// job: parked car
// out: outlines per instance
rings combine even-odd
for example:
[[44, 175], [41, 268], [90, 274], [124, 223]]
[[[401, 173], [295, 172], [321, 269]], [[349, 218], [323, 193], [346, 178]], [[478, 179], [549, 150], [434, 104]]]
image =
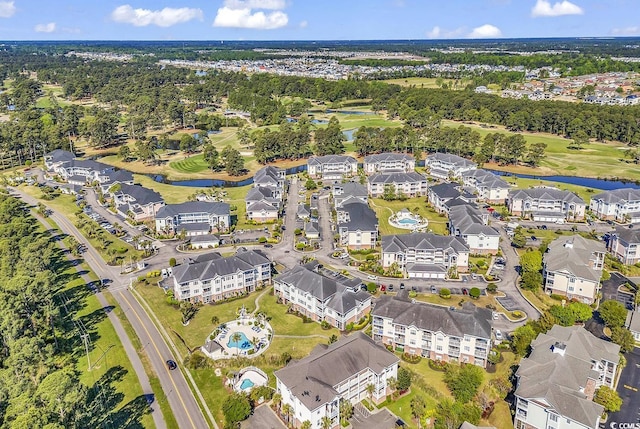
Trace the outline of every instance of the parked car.
[[537, 241], [537, 237], [533, 235], [531, 237], [532, 242], [533, 241]]
[[369, 275], [368, 274], [367, 279], [372, 280], [374, 281], [378, 279], [379, 278], [375, 275]]
[[436, 294], [438, 293], [437, 288], [433, 285], [431, 285], [430, 290], [432, 294]]
[[405, 284], [401, 282], [399, 286], [401, 290], [404, 289], [405, 289]]
[[501, 331], [500, 330], [496, 330], [495, 333], [495, 338], [500, 341], [504, 338]]
[[266, 244], [264, 244], [264, 248], [272, 248], [273, 246], [272, 244], [268, 243]]
[[467, 288], [462, 288], [462, 294], [464, 295], [468, 295], [468, 291]]
[[391, 284], [388, 286], [388, 290], [390, 291], [393, 291], [394, 287], [393, 284]]

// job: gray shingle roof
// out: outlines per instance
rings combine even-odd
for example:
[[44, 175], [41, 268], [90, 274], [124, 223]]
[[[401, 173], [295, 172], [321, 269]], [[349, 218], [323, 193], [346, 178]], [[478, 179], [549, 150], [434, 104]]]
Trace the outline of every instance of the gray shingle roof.
[[615, 235], [625, 242], [628, 243], [640, 243], [640, 229], [635, 229], [621, 226], [617, 226], [615, 230]]
[[431, 192], [439, 198], [442, 199], [453, 199], [459, 197], [461, 194], [458, 189], [459, 185], [451, 183], [444, 183], [436, 185], [429, 187], [429, 192]]
[[248, 212], [263, 211], [263, 210], [269, 212], [278, 211], [278, 209], [274, 206], [265, 201], [260, 201], [253, 203], [248, 206], [247, 209]]
[[482, 215], [478, 209], [470, 204], [464, 205], [457, 205], [449, 209], [449, 214], [450, 224], [459, 231], [461, 235], [482, 234], [489, 236], [500, 236], [499, 232], [490, 226], [484, 224]]
[[354, 200], [344, 203], [339, 210], [340, 211], [347, 212], [349, 217], [347, 221], [339, 223], [339, 228], [347, 228], [348, 231], [377, 231], [378, 221], [376, 214], [368, 205], [360, 200]]
[[[597, 380], [600, 374], [592, 369], [592, 360], [598, 362], [602, 360], [619, 363], [619, 346], [597, 338], [580, 326], [564, 327], [556, 325], [545, 334], [540, 334], [532, 343], [532, 351], [529, 357], [522, 360], [517, 372], [518, 384], [515, 395], [525, 398], [544, 398], [557, 413], [590, 427], [595, 427], [595, 423], [603, 411], [603, 407], [588, 399], [580, 389], [586, 387], [588, 377]], [[564, 344], [564, 355], [553, 351], [558, 343]]]
[[599, 281], [602, 275], [602, 271], [593, 269], [589, 266], [589, 262], [595, 252], [605, 253], [606, 249], [603, 243], [593, 240], [588, 240], [577, 234], [572, 236], [559, 238], [550, 243], [547, 251], [544, 256], [545, 267], [547, 271], [568, 271], [577, 277], [594, 281]]
[[357, 163], [356, 159], [350, 156], [338, 155], [326, 155], [324, 156], [315, 156], [308, 159], [308, 165], [316, 165], [331, 164], [340, 163], [344, 164], [349, 163]]
[[640, 189], [626, 188], [611, 190], [600, 193], [595, 195], [591, 197], [591, 200], [600, 200], [606, 203], [621, 203], [632, 201], [636, 201], [640, 200]]
[[481, 169], [477, 169], [465, 172], [462, 175], [464, 179], [474, 178], [478, 186], [487, 187], [491, 189], [499, 189], [508, 188], [511, 186], [499, 176], [493, 173], [486, 170]]
[[134, 199], [137, 203], [141, 205], [145, 205], [151, 203], [159, 203], [164, 201], [160, 194], [150, 189], [145, 188], [139, 185], [131, 185], [122, 183], [120, 190], [116, 193], [121, 194], [128, 195]]
[[408, 326], [414, 326], [420, 329], [432, 332], [441, 332], [450, 336], [463, 337], [467, 335], [490, 340], [492, 329], [492, 310], [477, 307], [470, 303], [466, 303], [462, 309], [451, 310], [446, 307], [424, 303], [412, 302], [387, 295], [383, 295], [377, 300], [375, 308], [372, 312], [373, 316], [377, 316], [392, 319], [393, 323]]
[[245, 202], [258, 201], [265, 199], [274, 199], [273, 195], [273, 191], [267, 187], [257, 186], [258, 187], [251, 188], [247, 194], [245, 198]]
[[160, 218], [171, 217], [189, 213], [206, 213], [218, 215], [229, 215], [230, 211], [230, 206], [228, 203], [220, 202], [191, 201], [177, 204], [169, 204], [162, 207], [156, 214], [156, 218]]
[[468, 252], [469, 248], [459, 237], [438, 235], [430, 233], [409, 233], [411, 234], [390, 235], [382, 237], [382, 252], [403, 252], [408, 249], [452, 249], [458, 252]]
[[427, 178], [418, 173], [414, 172], [395, 172], [393, 173], [376, 173], [369, 177], [369, 183], [376, 184], [388, 184], [405, 183], [426, 182]]
[[133, 182], [133, 176], [130, 171], [121, 169], [116, 171], [111, 172], [107, 173], [108, 179], [105, 183], [109, 183], [120, 182], [120, 183], [127, 182]]
[[173, 275], [179, 284], [195, 280], [206, 281], [214, 278], [217, 276], [229, 275], [241, 271], [247, 271], [252, 269], [257, 265], [261, 265], [270, 263], [269, 259], [263, 254], [252, 250], [239, 253], [234, 256], [223, 258], [218, 254], [215, 253], [207, 255], [208, 260], [202, 255], [204, 260], [197, 259], [193, 262], [180, 265], [173, 268]]
[[542, 187], [537, 188], [523, 189], [510, 191], [509, 196], [510, 199], [535, 199], [540, 200], [561, 201], [579, 204], [585, 204], [584, 200], [572, 192], [554, 188]]
[[286, 367], [275, 372], [274, 375], [290, 389], [295, 396], [310, 410], [314, 410], [336, 397], [338, 393], [333, 386], [368, 368], [379, 374], [383, 370], [397, 363], [399, 359], [383, 347], [374, 343], [372, 339], [363, 333], [358, 332], [341, 339], [335, 343], [328, 346], [317, 346], [309, 356], [299, 361], [292, 361]]
[[443, 153], [435, 153], [428, 156], [426, 160], [436, 160], [456, 165], [462, 167], [473, 166], [478, 165], [473, 162], [466, 159], [453, 154]]
[[366, 163], [372, 163], [386, 161], [410, 161], [414, 159], [414, 157], [408, 154], [400, 153], [392, 153], [388, 152], [386, 153], [374, 154], [365, 156], [364, 161]]

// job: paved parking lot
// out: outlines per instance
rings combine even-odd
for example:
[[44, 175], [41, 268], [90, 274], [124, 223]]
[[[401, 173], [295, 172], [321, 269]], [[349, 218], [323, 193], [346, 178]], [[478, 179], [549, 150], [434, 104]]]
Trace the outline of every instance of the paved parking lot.
[[241, 429], [287, 429], [283, 422], [279, 419], [271, 408], [266, 403], [254, 409], [253, 414], [246, 420], [241, 423]]
[[518, 306], [517, 304], [512, 298], [508, 297], [496, 297], [496, 299], [505, 309], [509, 311], [513, 311], [518, 310]]
[[621, 374], [617, 389], [618, 394], [623, 400], [623, 404], [620, 411], [609, 416], [606, 427], [614, 427], [610, 424], [615, 421], [619, 424], [626, 423], [635, 424], [640, 422], [640, 348], [636, 347], [633, 351], [626, 354], [627, 364]]

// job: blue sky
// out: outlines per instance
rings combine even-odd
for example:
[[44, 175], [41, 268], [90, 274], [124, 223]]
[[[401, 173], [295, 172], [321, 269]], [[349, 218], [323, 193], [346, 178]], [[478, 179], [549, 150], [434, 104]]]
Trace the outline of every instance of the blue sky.
[[303, 40], [483, 38], [640, 36], [640, 0], [0, 0], [0, 40]]

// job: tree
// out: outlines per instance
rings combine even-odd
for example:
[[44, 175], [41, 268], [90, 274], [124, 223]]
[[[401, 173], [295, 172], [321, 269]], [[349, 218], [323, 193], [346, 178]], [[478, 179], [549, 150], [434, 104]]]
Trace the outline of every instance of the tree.
[[307, 420], [304, 420], [301, 425], [301, 429], [310, 429], [312, 428], [312, 424], [311, 421]]
[[621, 410], [622, 400], [616, 391], [607, 386], [602, 386], [596, 390], [593, 401], [604, 407], [606, 412], [616, 412]]
[[182, 134], [180, 139], [180, 143], [179, 146], [181, 151], [188, 153], [192, 153], [196, 151], [198, 144], [198, 140], [194, 139], [192, 135], [188, 134]]
[[282, 410], [282, 414], [285, 416], [285, 420], [289, 423], [290, 417], [293, 411], [293, 409], [291, 405], [287, 403], [285, 403], [282, 407], [281, 412]]
[[332, 422], [331, 418], [327, 417], [328, 416], [323, 416], [320, 421], [321, 427], [323, 429], [330, 429], [332, 426]]
[[339, 121], [336, 116], [332, 116], [326, 128], [316, 130], [314, 134], [315, 146], [315, 151], [316, 155], [321, 155], [340, 154], [344, 153], [344, 142], [346, 138], [341, 129]]
[[173, 257], [169, 259], [169, 266], [171, 267], [175, 267], [177, 264], [176, 258]]
[[410, 402], [411, 412], [414, 419], [420, 422], [421, 417], [425, 414], [427, 405], [425, 400], [421, 395], [417, 395], [412, 398]]
[[474, 287], [469, 290], [469, 296], [472, 298], [477, 299], [480, 297], [481, 293], [480, 289], [476, 287]]
[[219, 325], [219, 317], [215, 315], [213, 317], [212, 315], [211, 321], [212, 325], [217, 326]]
[[232, 176], [236, 176], [244, 174], [245, 170], [244, 163], [244, 159], [238, 150], [231, 147], [232, 146], [227, 146], [221, 151], [221, 156], [226, 170], [228, 174]]
[[403, 367], [399, 367], [397, 373], [397, 387], [398, 391], [403, 392], [407, 391], [410, 387], [412, 382], [412, 373], [408, 370]]
[[339, 410], [341, 422], [346, 423], [347, 423], [350, 418], [352, 417], [353, 413], [353, 407], [350, 401], [348, 400], [341, 400]]
[[372, 400], [373, 394], [375, 391], [375, 385], [371, 383], [365, 387], [369, 400]]
[[535, 339], [538, 334], [530, 324], [526, 324], [515, 329], [511, 336], [511, 345], [513, 350], [517, 355], [522, 356], [526, 355], [528, 353], [531, 342]]
[[512, 246], [516, 247], [517, 248], [524, 248], [526, 245], [527, 239], [523, 232], [521, 231], [516, 230], [513, 237], [512, 238]]
[[635, 345], [635, 340], [633, 335], [629, 329], [622, 327], [615, 327], [612, 329], [611, 340], [612, 342], [619, 345], [621, 353], [626, 353], [634, 349]]
[[129, 160], [132, 154], [131, 151], [130, 147], [125, 144], [120, 147], [120, 148], [118, 152], [118, 156], [125, 162]]
[[542, 269], [542, 255], [539, 251], [533, 250], [535, 251], [530, 251], [526, 252], [520, 256], [520, 264], [522, 271], [527, 272], [525, 271], [537, 272]]
[[310, 178], [306, 180], [305, 184], [305, 188], [308, 190], [313, 190], [317, 189], [317, 185], [316, 181]]
[[526, 163], [530, 165], [535, 167], [539, 165], [540, 161], [544, 158], [546, 149], [548, 144], [542, 143], [534, 143], [529, 146], [524, 159]]
[[573, 326], [576, 321], [574, 313], [572, 312], [570, 308], [559, 305], [553, 305], [549, 310], [552, 315], [559, 321], [560, 325], [565, 326]]
[[396, 199], [397, 198], [396, 193], [396, 189], [394, 185], [392, 184], [385, 184], [383, 190], [382, 199], [386, 201], [392, 201]]
[[337, 335], [333, 334], [329, 337], [328, 344], [332, 344], [338, 341]]
[[226, 399], [222, 405], [222, 410], [227, 424], [233, 424], [244, 420], [251, 414], [251, 405], [246, 395], [238, 393], [234, 393]]
[[154, 162], [157, 156], [155, 152], [156, 150], [155, 144], [151, 141], [139, 140], [135, 142], [136, 155], [139, 160], [145, 163]]
[[529, 290], [536, 291], [541, 287], [543, 280], [542, 274], [539, 272], [534, 272], [526, 271], [522, 273], [521, 280], [521, 284], [522, 288]]
[[465, 365], [459, 366], [449, 365], [445, 373], [444, 380], [456, 400], [465, 403], [470, 401], [476, 394], [483, 380], [483, 369], [475, 365]]
[[236, 354], [238, 354], [240, 349], [239, 345], [238, 344], [241, 339], [242, 339], [242, 335], [238, 332], [235, 332], [231, 337], [232, 341], [236, 344]]
[[580, 149], [589, 142], [589, 137], [584, 130], [580, 129], [573, 136], [573, 140], [569, 148], [571, 149], [575, 149], [579, 150]]
[[577, 322], [584, 322], [590, 319], [593, 314], [593, 310], [591, 306], [587, 304], [578, 302], [573, 302], [568, 305], [569, 310], [572, 312], [574, 317]]
[[203, 149], [203, 158], [211, 170], [216, 171], [220, 168], [220, 156], [217, 150], [213, 144], [206, 144]]
[[482, 411], [476, 404], [463, 404], [446, 398], [439, 401], [436, 409], [435, 424], [435, 429], [458, 429], [462, 423], [466, 421], [477, 426], [481, 417]]
[[606, 326], [613, 328], [623, 326], [626, 320], [627, 311], [623, 305], [617, 301], [611, 300], [607, 300], [602, 303], [599, 308], [599, 314]]

